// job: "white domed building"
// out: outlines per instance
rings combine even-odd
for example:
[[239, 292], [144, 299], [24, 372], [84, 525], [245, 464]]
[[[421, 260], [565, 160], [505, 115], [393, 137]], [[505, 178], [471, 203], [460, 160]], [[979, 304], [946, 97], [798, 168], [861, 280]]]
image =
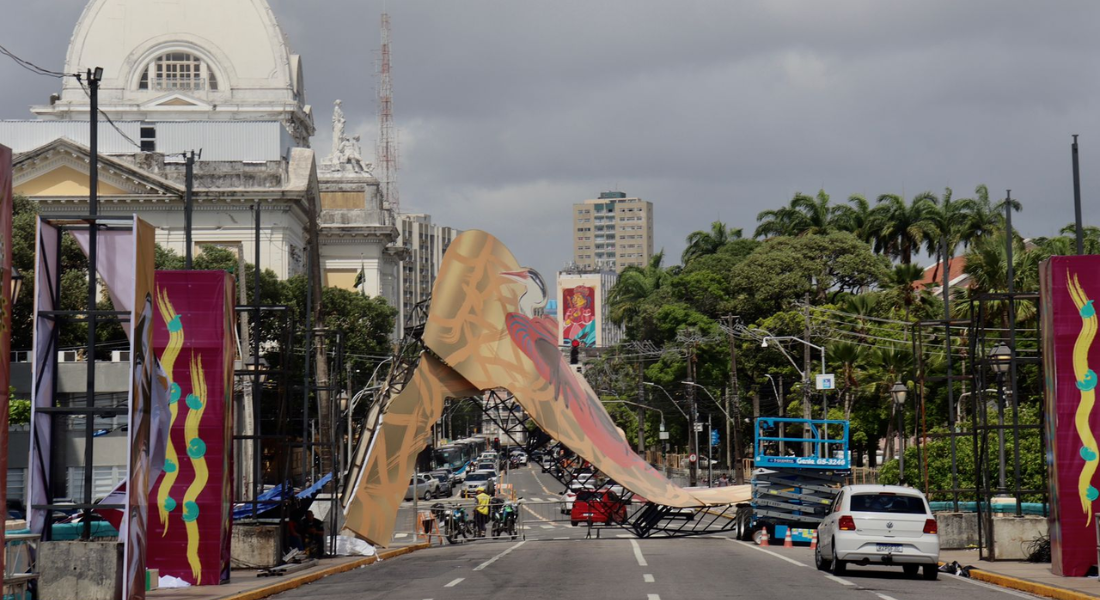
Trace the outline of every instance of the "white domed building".
[[[312, 250], [324, 284], [352, 288], [361, 269], [366, 272], [359, 289], [399, 305], [399, 232], [392, 213], [382, 205], [370, 166], [360, 159], [358, 144], [343, 137], [346, 151], [319, 165], [309, 141], [315, 130], [311, 105], [307, 104], [302, 60], [293, 51], [266, 0], [90, 0], [77, 21], [66, 56], [65, 73], [85, 73], [90, 69], [104, 69], [97, 100], [102, 114], [98, 128], [100, 163], [99, 211], [104, 215], [136, 213], [157, 228], [157, 242], [182, 254], [186, 251], [184, 230], [185, 152], [201, 151], [194, 168], [194, 253], [211, 244], [242, 252], [250, 263], [255, 255], [251, 208], [259, 203], [263, 213], [260, 263], [283, 279], [304, 272]], [[16, 151], [14, 189], [39, 201], [43, 214], [87, 214], [90, 101], [86, 81], [68, 77], [46, 105], [32, 107], [33, 120], [0, 121], [0, 142]]]

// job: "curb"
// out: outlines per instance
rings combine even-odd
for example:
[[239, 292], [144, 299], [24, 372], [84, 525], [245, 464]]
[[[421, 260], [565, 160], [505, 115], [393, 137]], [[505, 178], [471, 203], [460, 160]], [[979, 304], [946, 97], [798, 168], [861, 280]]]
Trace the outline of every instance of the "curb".
[[999, 586], [1029, 593], [1039, 596], [1061, 600], [1095, 600], [1098, 596], [1072, 590], [1061, 588], [978, 569], [971, 569], [969, 572], [972, 579], [981, 581]]
[[268, 586], [223, 597], [220, 600], [258, 600], [303, 586], [329, 576], [349, 571], [376, 563], [381, 560], [387, 560], [430, 547], [430, 543], [421, 543], [401, 548], [379, 553], [375, 556], [368, 557], [284, 580]]

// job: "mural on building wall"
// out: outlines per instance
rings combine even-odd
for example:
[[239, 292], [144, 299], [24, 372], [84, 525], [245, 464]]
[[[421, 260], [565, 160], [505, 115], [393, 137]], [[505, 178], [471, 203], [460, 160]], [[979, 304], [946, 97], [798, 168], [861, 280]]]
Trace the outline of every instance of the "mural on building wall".
[[1095, 478], [1100, 457], [1094, 433], [1100, 426], [1100, 420], [1095, 409], [1097, 378], [1096, 370], [1100, 364], [1100, 347], [1095, 343], [1098, 323], [1094, 302], [1100, 298], [1100, 256], [1067, 256], [1048, 259], [1041, 267], [1041, 298], [1047, 439], [1051, 441], [1047, 457], [1051, 499], [1049, 524], [1053, 573], [1066, 576], [1084, 576], [1096, 559], [1096, 523], [1094, 516], [1098, 494]]
[[564, 289], [562, 293], [562, 345], [569, 346], [573, 340], [578, 340], [582, 346], [594, 347], [596, 343], [596, 296], [594, 288], [582, 285], [572, 288]]
[[534, 316], [546, 302], [546, 291], [540, 275], [530, 269], [521, 267], [509, 250], [495, 237], [481, 231], [468, 231], [455, 238], [442, 262], [422, 338], [425, 348], [410, 380], [385, 411], [353, 488], [345, 496], [346, 527], [376, 545], [387, 546], [391, 541], [398, 509], [411, 479], [415, 458], [431, 440], [430, 427], [440, 415], [444, 399], [480, 396], [483, 391], [502, 388], [510, 392], [539, 427], [627, 489], [655, 503], [681, 508], [731, 504], [748, 500], [748, 485], [689, 491], [676, 486], [634, 452], [588, 383], [569, 366], [559, 349], [556, 320]]
[[229, 547], [231, 531], [232, 418], [233, 328], [234, 285], [231, 277], [222, 271], [158, 271], [156, 275], [157, 316], [154, 333], [154, 345], [168, 376], [171, 427], [163, 474], [151, 490], [149, 501], [157, 507], [150, 525], [149, 566], [195, 585], [215, 585], [229, 580]]

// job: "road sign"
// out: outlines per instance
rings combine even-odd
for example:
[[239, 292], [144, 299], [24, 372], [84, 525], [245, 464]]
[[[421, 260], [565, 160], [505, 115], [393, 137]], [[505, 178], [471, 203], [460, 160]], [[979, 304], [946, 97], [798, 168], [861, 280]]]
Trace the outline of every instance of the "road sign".
[[701, 422], [696, 422], [694, 425], [694, 431], [697, 432], [702, 432], [703, 430], [703, 423]]
[[690, 455], [689, 453], [688, 459], [690, 463], [696, 463], [697, 461], [697, 456], [695, 453], [691, 453]]
[[659, 434], [659, 439], [661, 440], [665, 440], [669, 439], [669, 432], [665, 431], [660, 431]]
[[718, 446], [720, 442], [719, 441], [719, 430], [711, 430], [711, 446]]
[[820, 374], [816, 376], [816, 389], [820, 391], [831, 390], [835, 389], [835, 374]]

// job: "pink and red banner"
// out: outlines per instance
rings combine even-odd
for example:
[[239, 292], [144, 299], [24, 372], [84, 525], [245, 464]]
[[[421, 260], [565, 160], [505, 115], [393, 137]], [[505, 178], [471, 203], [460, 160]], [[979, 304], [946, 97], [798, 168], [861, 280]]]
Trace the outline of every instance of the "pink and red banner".
[[[12, 150], [0, 144], [0, 270], [2, 274], [0, 278], [0, 346], [0, 504], [4, 509], [4, 519], [7, 515], [6, 509], [7, 495], [6, 485], [8, 458], [8, 441], [10, 398], [9, 390], [10, 376], [10, 352], [12, 307], [14, 300], [11, 296], [12, 244], [12, 215], [13, 209], [12, 186]], [[4, 528], [0, 526], [0, 579], [4, 572]]]
[[1050, 499], [1049, 529], [1052, 554], [1052, 572], [1065, 576], [1084, 576], [1097, 559], [1096, 519], [1098, 490], [1097, 472], [1100, 456], [1094, 432], [1100, 431], [1100, 417], [1096, 405], [1097, 371], [1100, 367], [1100, 344], [1096, 343], [1098, 320], [1095, 303], [1100, 297], [1100, 256], [1061, 256], [1048, 259], [1040, 268], [1046, 422], [1049, 451], [1047, 456]]
[[234, 286], [232, 278], [223, 271], [157, 271], [155, 282], [154, 348], [169, 379], [169, 409], [171, 424], [163, 474], [149, 490], [149, 567], [159, 569], [161, 575], [172, 575], [195, 585], [214, 585], [228, 581], [230, 572], [230, 547], [232, 500], [232, 386], [234, 351]]

